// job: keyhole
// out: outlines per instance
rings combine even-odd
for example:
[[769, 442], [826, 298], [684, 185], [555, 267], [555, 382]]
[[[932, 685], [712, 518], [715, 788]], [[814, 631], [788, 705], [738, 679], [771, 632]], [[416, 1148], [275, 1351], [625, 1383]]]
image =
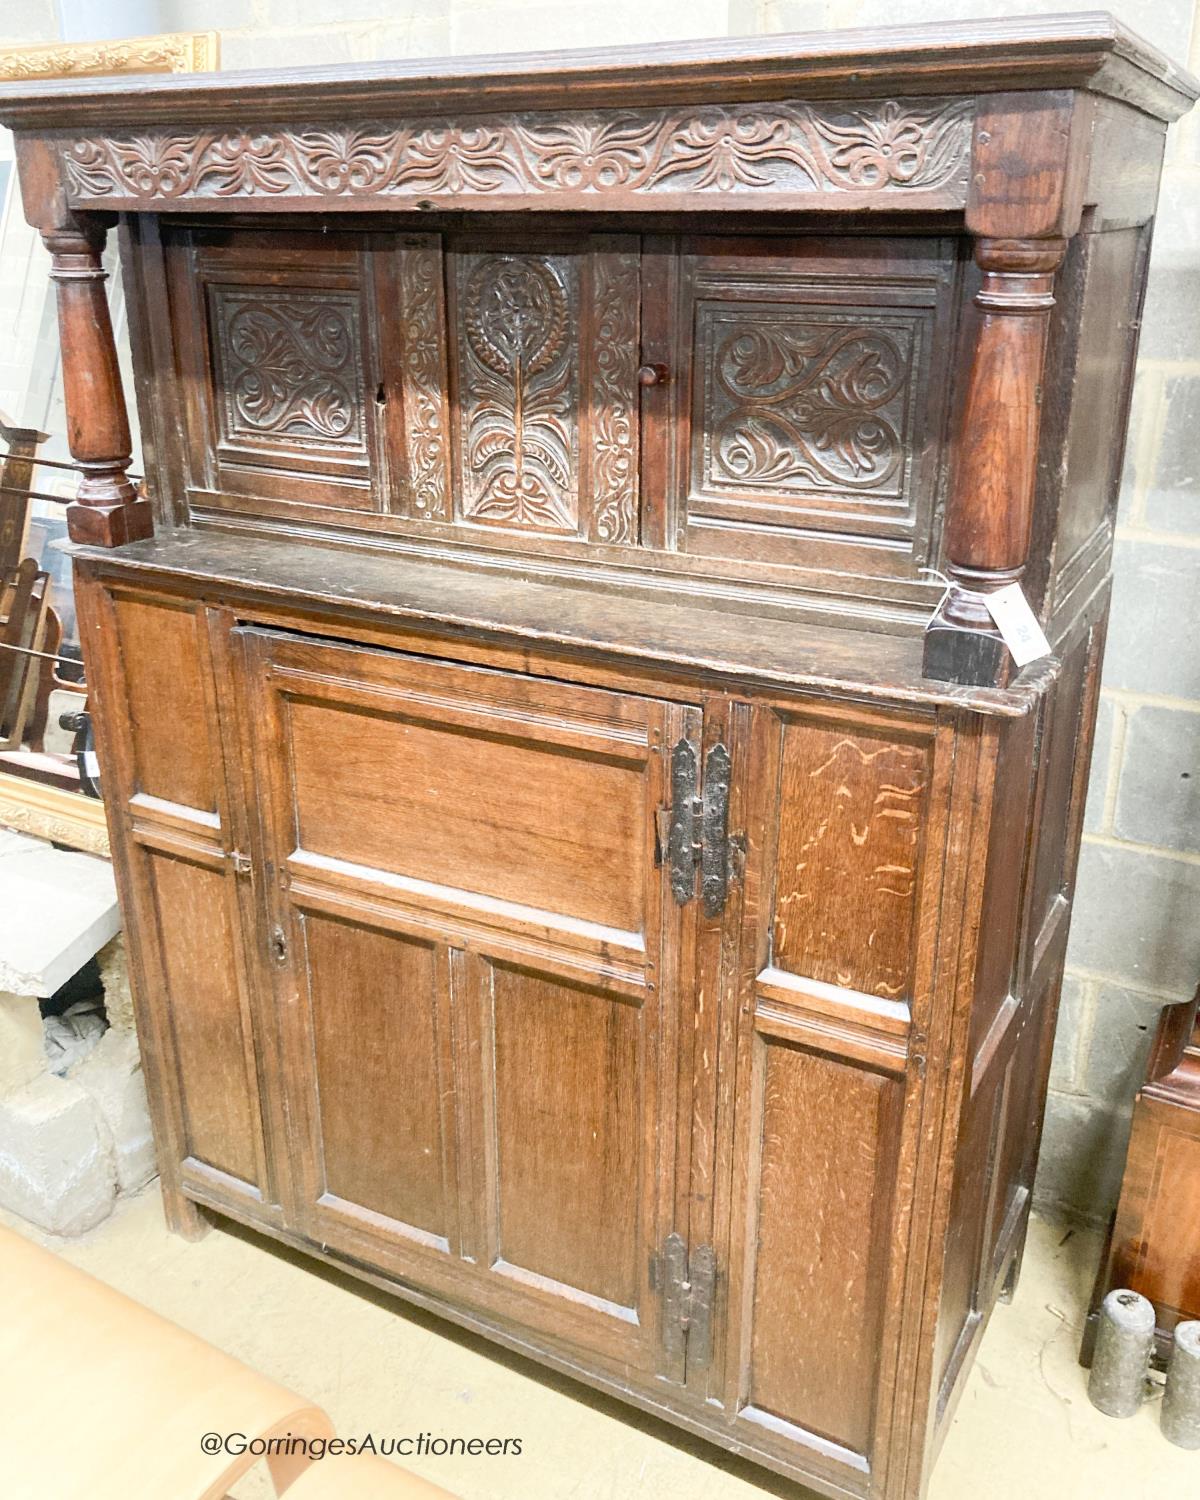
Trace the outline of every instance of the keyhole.
[[384, 384], [381, 382], [377, 387], [375, 395], [375, 401], [378, 406], [382, 407], [386, 405], [387, 396]]

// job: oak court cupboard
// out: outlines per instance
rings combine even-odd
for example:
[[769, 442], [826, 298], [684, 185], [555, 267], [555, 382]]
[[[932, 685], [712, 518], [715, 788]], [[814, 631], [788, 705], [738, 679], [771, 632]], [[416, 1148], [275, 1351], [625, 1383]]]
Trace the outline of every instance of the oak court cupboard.
[[[168, 1217], [189, 1235], [214, 1211], [251, 1225], [832, 1496], [918, 1497], [992, 1306], [1015, 1283], [1026, 1228], [1070, 909], [1105, 625], [1115, 500], [1166, 125], [1196, 97], [1196, 82], [1103, 15], [268, 74], [49, 83], [0, 89], [0, 120], [15, 131], [24, 206], [53, 257], [72, 452], [87, 469], [68, 523]], [[137, 490], [100, 256], [117, 226], [148, 481]], [[1019, 672], [991, 621], [986, 595], [1018, 582], [1053, 648]]]

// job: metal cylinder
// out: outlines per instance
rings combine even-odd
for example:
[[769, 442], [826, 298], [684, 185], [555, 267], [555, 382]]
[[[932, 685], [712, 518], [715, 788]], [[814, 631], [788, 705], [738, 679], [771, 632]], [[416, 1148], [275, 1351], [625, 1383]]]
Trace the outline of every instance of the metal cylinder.
[[1161, 1431], [1175, 1446], [1193, 1450], [1200, 1449], [1200, 1321], [1187, 1321], [1176, 1326], [1161, 1413]]
[[1155, 1332], [1155, 1314], [1151, 1303], [1139, 1294], [1125, 1289], [1116, 1289], [1106, 1296], [1101, 1307], [1096, 1345], [1088, 1386], [1089, 1399], [1096, 1408], [1107, 1415], [1120, 1418], [1132, 1417], [1138, 1411], [1144, 1397]]

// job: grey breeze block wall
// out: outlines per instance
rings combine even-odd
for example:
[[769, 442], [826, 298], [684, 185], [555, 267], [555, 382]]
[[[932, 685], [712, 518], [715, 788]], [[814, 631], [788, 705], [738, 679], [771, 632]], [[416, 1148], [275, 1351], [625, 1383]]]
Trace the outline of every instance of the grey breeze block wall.
[[[1114, 1203], [1123, 1163], [1130, 1102], [1139, 1080], [1162, 1002], [1186, 997], [1200, 978], [1200, 620], [1194, 607], [1200, 533], [1200, 109], [1172, 131], [1156, 232], [1116, 548], [1116, 587], [1084, 841], [1037, 1193], [1041, 1206], [1082, 1220], [1104, 1220]], [[1000, 0], [855, 0], [568, 0], [222, 0], [9, 0], [0, 19], [0, 42], [96, 38], [156, 30], [220, 28], [225, 69], [672, 39], [1030, 14], [1036, 6]], [[1200, 0], [1115, 0], [1121, 18], [1176, 59], [1200, 70]], [[1057, 0], [1047, 11], [1094, 8], [1090, 1]]]

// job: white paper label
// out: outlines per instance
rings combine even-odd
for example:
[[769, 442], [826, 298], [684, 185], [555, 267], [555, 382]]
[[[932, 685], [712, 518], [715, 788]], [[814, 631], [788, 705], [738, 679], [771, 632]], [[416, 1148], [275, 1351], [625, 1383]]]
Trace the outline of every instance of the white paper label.
[[1022, 667], [1033, 661], [1050, 654], [1051, 648], [1019, 584], [1014, 583], [986, 595], [987, 607], [1017, 666]]

